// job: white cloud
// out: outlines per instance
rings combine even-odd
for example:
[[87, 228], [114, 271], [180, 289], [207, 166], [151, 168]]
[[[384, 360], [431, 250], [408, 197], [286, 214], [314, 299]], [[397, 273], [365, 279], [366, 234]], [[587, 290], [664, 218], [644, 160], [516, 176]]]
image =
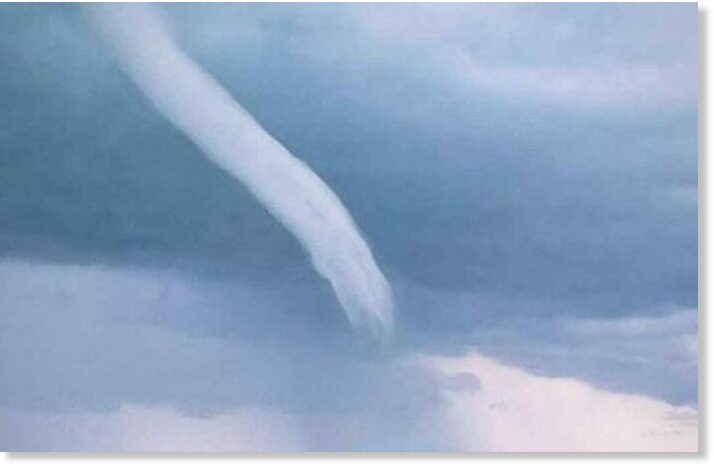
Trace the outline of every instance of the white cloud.
[[0, 430], [3, 447], [15, 450], [50, 450], [73, 451], [98, 450], [152, 452], [218, 452], [295, 451], [300, 447], [299, 431], [295, 431], [295, 419], [279, 412], [257, 408], [248, 408], [212, 417], [192, 417], [168, 408], [133, 405], [127, 405], [113, 412], [35, 412], [11, 410], [0, 410], [4, 430]]
[[[422, 431], [440, 431], [453, 449], [464, 451], [509, 452], [689, 452], [697, 451], [698, 413], [691, 408], [674, 406], [646, 397], [598, 390], [576, 380], [538, 377], [473, 352], [461, 357], [428, 356], [416, 358], [421, 364], [444, 376], [442, 391], [449, 404], [429, 422], [419, 425]], [[166, 407], [127, 405], [113, 412], [36, 412], [1, 409], [3, 446], [19, 450], [97, 450], [177, 452], [302, 451], [310, 449], [303, 436], [307, 430], [312, 438], [321, 430], [324, 437], [334, 438], [337, 431], [348, 439], [356, 431], [380, 432], [379, 426], [368, 429], [359, 426], [359, 421], [344, 415], [300, 417], [267, 409], [250, 407], [210, 417], [192, 417]], [[451, 385], [456, 381], [470, 385]]]
[[424, 363], [447, 376], [469, 374], [476, 376], [480, 383], [480, 389], [471, 392], [445, 390], [444, 394], [450, 403], [450, 408], [443, 413], [442, 428], [450, 434], [464, 451], [552, 452], [687, 452], [698, 451], [698, 426], [697, 411], [687, 407], [677, 407], [648, 397], [603, 391], [573, 379], [537, 377], [516, 368], [503, 365], [476, 352], [459, 357], [428, 356], [423, 358]]
[[650, 317], [644, 316], [638, 316], [615, 319], [587, 320], [570, 320], [565, 327], [576, 333], [590, 335], [606, 335], [637, 336], [646, 335], [655, 336], [692, 333], [697, 327], [697, 309], [685, 309], [676, 311], [666, 315]]
[[[435, 94], [452, 87], [466, 99], [478, 92], [528, 106], [550, 104], [581, 111], [613, 111], [617, 112], [696, 109], [698, 90], [696, 23], [696, 8], [681, 5], [641, 8], [634, 6], [580, 5], [576, 8], [554, 5], [492, 4], [425, 4], [406, 5], [397, 4], [361, 4], [339, 5], [332, 8], [287, 8], [271, 12], [291, 26], [290, 39], [296, 53], [359, 77], [381, 76], [383, 70], [398, 67], [403, 75], [431, 75]], [[285, 34], [285, 29], [272, 24], [263, 12], [230, 5], [217, 7], [217, 11], [197, 10], [193, 14], [203, 25], [210, 20], [212, 28], [225, 21], [219, 41], [211, 41], [213, 54], [245, 48], [246, 43], [258, 49]], [[206, 42], [205, 35], [193, 32], [194, 40]], [[409, 103], [400, 102], [402, 112]]]
[[[319, 361], [280, 363], [267, 343], [252, 343], [180, 332], [139, 318], [169, 312], [176, 308], [192, 310], [191, 316], [204, 317], [225, 304], [219, 298], [221, 287], [178, 277], [170, 272], [1, 261], [0, 266], [0, 365], [4, 407], [0, 409], [0, 448], [56, 450], [227, 451], [336, 449], [455, 449], [469, 451], [691, 451], [697, 449], [697, 411], [647, 397], [598, 389], [575, 379], [544, 378], [475, 353], [459, 357], [435, 355], [404, 358], [396, 356], [376, 362], [365, 378], [382, 380], [377, 392], [360, 385], [345, 398], [363, 401], [363, 406], [349, 412], [317, 401], [296, 410], [289, 401], [279, 408], [255, 401], [251, 394], [274, 392], [276, 385], [291, 394], [304, 379], [282, 378], [284, 373], [301, 373], [310, 362], [320, 368]], [[543, 355], [548, 362], [559, 358], [581, 368], [604, 352], [622, 361], [630, 373], [653, 362], [660, 380], [669, 378], [660, 369], [670, 359], [696, 371], [696, 310], [683, 310], [664, 316], [598, 320], [563, 319], [539, 325], [554, 330], [548, 337], [557, 348]], [[502, 330], [486, 331], [505, 347], [522, 347], [525, 352], [538, 356], [545, 348], [522, 330], [534, 332], [534, 323], [500, 322]], [[256, 313], [239, 314], [242, 320], [276, 306], [261, 291], [245, 292], [235, 307], [246, 306]], [[384, 379], [383, 374], [406, 368], [435, 375], [425, 380]], [[435, 385], [448, 404], [440, 406], [419, 393], [419, 385]], [[321, 378], [346, 377], [327, 369], [317, 370]], [[403, 400], [408, 410], [386, 415]], [[248, 397], [227, 398], [224, 393], [247, 393]], [[416, 407], [426, 411], [406, 421]], [[686, 382], [666, 383], [685, 387]]]
[[407, 9], [394, 5], [381, 8], [355, 7], [351, 12], [357, 30], [374, 48], [408, 57], [416, 54], [440, 71], [441, 77], [469, 92], [487, 93], [526, 104], [552, 104], [575, 109], [629, 111], [633, 106], [640, 110], [663, 108], [697, 108], [696, 10], [679, 8], [673, 12], [655, 8], [647, 10], [620, 9], [618, 21], [611, 17], [617, 13], [604, 7], [583, 8], [565, 14], [556, 6], [474, 4], [449, 6], [424, 4]]
[[695, 70], [681, 65], [651, 66], [623, 65], [606, 67], [526, 66], [513, 66], [503, 67], [485, 66], [462, 54], [455, 70], [465, 85], [475, 90], [493, 93], [509, 98], [543, 104], [550, 103], [565, 106], [594, 109], [627, 108], [631, 106], [647, 109], [669, 106], [683, 107], [689, 105], [696, 105], [697, 90]]

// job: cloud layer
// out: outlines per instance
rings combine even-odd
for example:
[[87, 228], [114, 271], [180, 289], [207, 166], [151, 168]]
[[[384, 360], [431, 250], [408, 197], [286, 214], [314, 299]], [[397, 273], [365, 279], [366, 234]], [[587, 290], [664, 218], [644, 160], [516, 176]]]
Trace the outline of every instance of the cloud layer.
[[467, 451], [548, 452], [696, 452], [698, 445], [698, 416], [695, 410], [685, 407], [677, 407], [642, 396], [614, 393], [598, 390], [575, 380], [537, 377], [515, 368], [504, 366], [475, 352], [461, 357], [428, 357], [426, 361], [448, 375], [473, 375], [480, 382], [477, 388], [449, 392], [449, 408], [445, 411], [446, 431], [458, 440], [457, 445]]
[[[201, 281], [168, 271], [148, 271], [4, 261], [0, 263], [0, 387], [1, 448], [8, 450], [89, 450], [216, 451], [309, 450], [612, 451], [696, 451], [696, 410], [647, 397], [599, 389], [573, 379], [544, 377], [501, 363], [469, 348], [454, 351], [407, 346], [386, 355], [362, 351], [350, 340], [339, 342], [332, 331], [300, 328], [305, 318], [289, 308], [294, 292], [281, 297], [259, 287]], [[625, 322], [571, 321], [567, 326], [577, 334], [634, 338], [642, 333], [659, 340], [664, 333], [690, 330], [687, 314], [656, 323], [646, 317]], [[542, 344], [521, 339], [534, 329], [526, 324], [519, 335], [500, 335], [500, 354], [527, 348], [532, 355], [549, 350]], [[571, 347], [572, 357], [560, 356], [561, 362], [584, 365], [593, 360], [578, 354], [586, 348]], [[588, 350], [592, 354], [617, 352], [610, 341], [593, 341]], [[657, 347], [635, 346], [640, 359], [659, 360]]]
[[[417, 6], [197, 6], [186, 5], [165, 8], [182, 48], [214, 75], [253, 114], [339, 193], [372, 244], [386, 272], [429, 288], [497, 293], [522, 299], [570, 298], [578, 314], [628, 314], [670, 305], [683, 308], [696, 306], [696, 186], [697, 110], [696, 101], [696, 9], [692, 6]], [[15, 97], [2, 100], [4, 158], [1, 251], [71, 260], [95, 255], [120, 261], [180, 264], [190, 269], [237, 276], [308, 275], [300, 248], [242, 188], [203, 159], [201, 153], [162, 120], [118, 68], [79, 15], [66, 8], [5, 7], [1, 40], [9, 52], [2, 84]], [[560, 100], [539, 89], [553, 85], [551, 78], [575, 82]], [[476, 79], [493, 83], [495, 92], [462, 82], [476, 68]], [[626, 96], [631, 90], [649, 101], [644, 108]], [[612, 94], [586, 91], [594, 85]], [[667, 98], [673, 88], [683, 96]]]

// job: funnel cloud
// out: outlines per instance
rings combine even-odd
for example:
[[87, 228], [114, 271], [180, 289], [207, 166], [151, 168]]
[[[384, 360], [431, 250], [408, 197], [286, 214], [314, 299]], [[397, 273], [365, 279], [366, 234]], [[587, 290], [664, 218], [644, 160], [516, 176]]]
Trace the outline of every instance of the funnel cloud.
[[146, 5], [101, 4], [87, 7], [87, 14], [103, 37], [112, 47], [123, 68], [160, 113], [194, 142], [212, 162], [244, 184], [260, 203], [292, 233], [309, 253], [315, 270], [329, 281], [340, 303], [353, 327], [367, 330], [380, 340], [388, 339], [393, 327], [393, 305], [390, 285], [376, 263], [369, 248], [350, 215], [336, 194], [303, 162], [295, 157], [273, 137], [213, 78], [178, 48], [156, 10]]

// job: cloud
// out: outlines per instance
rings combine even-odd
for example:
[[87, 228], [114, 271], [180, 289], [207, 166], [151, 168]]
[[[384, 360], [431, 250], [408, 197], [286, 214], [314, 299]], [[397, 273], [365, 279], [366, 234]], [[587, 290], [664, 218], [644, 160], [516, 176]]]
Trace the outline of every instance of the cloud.
[[554, 5], [425, 5], [408, 8], [392, 5], [384, 8], [356, 7], [351, 12], [355, 26], [368, 40], [381, 44], [384, 49], [408, 56], [418, 55], [441, 73], [444, 78], [462, 89], [464, 95], [479, 93], [493, 94], [522, 106], [555, 105], [578, 111], [604, 112], [638, 112], [677, 108], [681, 111], [696, 106], [698, 92], [696, 40], [681, 34], [681, 28], [691, 27], [696, 21], [696, 7], [687, 6], [644, 9], [626, 6], [618, 9], [616, 19], [611, 18], [613, 10], [595, 5], [573, 7]]
[[[369, 451], [394, 447], [421, 449], [438, 446], [438, 435], [421, 429], [420, 422], [441, 404], [430, 372], [388, 354], [375, 353], [372, 346], [362, 346], [344, 327], [325, 328], [291, 304], [301, 293], [297, 287], [283, 295], [277, 285], [265, 287], [199, 280], [173, 272], [92, 266], [32, 264], [25, 262], [1, 261], [0, 270], [0, 405], [11, 422], [26, 413], [30, 426], [24, 433], [31, 439], [33, 421], [41, 425], [45, 413], [67, 416], [70, 427], [98, 424], [111, 434], [126, 418], [129, 432], [138, 416], [126, 407], [144, 407], [193, 430], [204, 419], [212, 435], [220, 431], [211, 425], [231, 422], [220, 418], [253, 410], [275, 414], [287, 414], [300, 425], [299, 432], [304, 447], [316, 450], [359, 448]], [[2, 448], [12, 450], [19, 438], [7, 435]], [[107, 417], [74, 418], [89, 413], [101, 413]], [[50, 418], [49, 428], [60, 428], [62, 423]]]
[[698, 413], [691, 408], [674, 406], [643, 396], [602, 391], [573, 379], [538, 377], [513, 367], [503, 365], [476, 352], [457, 357], [429, 356], [423, 358], [425, 363], [448, 376], [471, 374], [482, 383], [477, 391], [467, 392], [452, 388], [445, 389], [451, 407], [443, 413], [443, 429], [456, 439], [461, 450], [467, 451], [548, 452], [696, 452], [698, 448]]
[[[654, 399], [606, 389], [607, 385], [623, 385], [649, 392], [686, 387], [692, 382], [674, 376], [670, 360], [684, 349], [673, 345], [677, 336], [691, 336], [693, 311], [684, 311], [659, 319], [522, 321], [523, 315], [495, 325], [486, 320], [480, 333], [469, 340], [452, 340], [435, 347], [433, 338], [422, 345], [414, 338], [384, 355], [365, 350], [347, 334], [338, 335], [290, 306], [300, 288], [281, 293], [268, 285], [203, 280], [175, 272], [144, 269], [33, 263], [3, 260], [0, 266], [0, 427], [18, 429], [0, 433], [0, 445], [6, 449], [56, 449], [64, 445], [78, 449], [166, 450], [174, 442], [189, 450], [528, 450], [526, 428], [541, 427], [541, 418], [561, 401], [571, 405], [567, 414], [538, 436], [543, 449], [649, 449], [648, 441], [663, 440], [660, 449], [690, 448], [692, 410]], [[618, 441], [601, 434], [609, 416], [620, 428]], [[689, 348], [679, 359], [693, 372], [696, 385], [696, 355]], [[168, 427], [148, 437], [146, 421], [154, 419]], [[504, 365], [482, 354], [461, 356], [473, 347], [510, 363]], [[580, 438], [557, 436], [592, 424], [592, 432], [580, 432]], [[256, 439], [245, 440], [246, 425], [257, 429]], [[654, 382], [647, 379], [650, 367], [658, 376]], [[454, 302], [443, 299], [446, 307], [454, 307]], [[671, 435], [680, 430], [683, 440]], [[643, 414], [637, 423], [635, 409]], [[608, 377], [600, 369], [612, 369]]]
[[662, 66], [577, 67], [554, 67], [548, 66], [532, 67], [483, 67], [466, 56], [461, 59], [462, 65], [458, 73], [464, 84], [478, 92], [494, 93], [510, 100], [528, 101], [535, 105], [556, 105], [597, 111], [614, 109], [627, 110], [634, 108], [653, 111], [665, 107], [685, 109], [696, 104], [697, 94], [696, 75], [691, 68], [680, 65]]
[[[457, 76], [471, 68], [498, 73], [539, 77], [581, 75], [593, 82], [611, 83], [609, 76], [660, 76], [659, 71], [683, 69], [696, 78], [696, 8], [689, 5], [502, 6], [494, 5], [320, 5], [306, 6], [225, 4], [164, 6], [183, 48], [215, 76], [284, 143], [312, 167], [338, 192], [368, 236], [384, 271], [425, 287], [461, 292], [497, 292], [507, 298], [545, 302], [554, 297], [571, 299], [571, 313], [581, 315], [624, 314], [671, 305], [682, 308], [696, 306], [696, 191], [697, 106], [643, 111], [634, 106], [586, 111], [575, 96], [572, 106], [545, 106], [530, 99], [512, 99], [509, 90], [482, 93]], [[9, 96], [2, 100], [3, 155], [0, 251], [31, 257], [77, 261], [96, 260], [171, 266], [228, 277], [281, 277], [286, 282], [312, 274], [299, 246], [243, 188], [212, 165], [148, 105], [132, 83], [117, 68], [72, 8], [9, 5], [0, 19], [0, 40], [9, 49], [2, 79]], [[203, 35], [209, 28], [219, 40]]]
[[[457, 449], [460, 438], [435, 426], [453, 392], [476, 396], [488, 383], [472, 369], [443, 372], [406, 359], [410, 355], [460, 355], [472, 349], [538, 379], [570, 378], [588, 384], [595, 393], [644, 395], [673, 407], [697, 405], [697, 110], [690, 86], [697, 73], [696, 5], [346, 5], [189, 4], [164, 6], [182, 48], [221, 82], [284, 143], [333, 186], [372, 241], [376, 256], [390, 278], [402, 312], [394, 348], [378, 354], [353, 338], [330, 290], [313, 274], [297, 242], [242, 187], [202, 158], [197, 149], [151, 108], [99, 44], [73, 6], [0, 5], [0, 37], [3, 72], [0, 76], [0, 216], [0, 404], [6, 413], [107, 416], [143, 411], [204, 422], [249, 410], [264, 414], [279, 434], [298, 424], [300, 447], [315, 449]], [[679, 92], [669, 85], [685, 73]]]
[[87, 8], [88, 17], [113, 49], [124, 69], [160, 113], [196, 144], [212, 162], [243, 184], [300, 242], [308, 253], [317, 272], [330, 282], [344, 311], [355, 328], [368, 330], [379, 340], [389, 340], [393, 325], [393, 307], [390, 286], [373, 257], [370, 248], [339, 198], [309, 166], [294, 156], [259, 124], [215, 79], [179, 49], [156, 11], [144, 5], [95, 5]]
[[566, 326], [576, 333], [591, 336], [609, 336], [627, 338], [631, 339], [640, 336], [660, 337], [664, 335], [690, 334], [697, 331], [697, 309], [688, 309], [686, 310], [676, 311], [666, 315], [650, 317], [642, 316], [621, 318], [606, 320], [582, 320], [578, 321], [572, 320]]
[[473, 346], [488, 355], [537, 375], [553, 377], [570, 376], [610, 391], [643, 394], [675, 404], [697, 405], [698, 395], [698, 310], [694, 308], [681, 309], [667, 304], [653, 309], [628, 310], [625, 316], [605, 309], [584, 315], [566, 299], [542, 301], [532, 299], [504, 298], [500, 295], [473, 293], [452, 293], [413, 286], [397, 288], [400, 301], [411, 312], [408, 332], [414, 342], [440, 349], [463, 350]]
[[292, 418], [277, 412], [255, 408], [241, 410], [210, 417], [198, 417], [182, 414], [169, 408], [126, 405], [113, 412], [95, 412], [81, 411], [69, 413], [33, 412], [0, 409], [0, 442], [4, 448], [9, 448], [15, 451], [88, 451], [174, 452], [257, 452], [294, 451], [301, 447], [300, 435]]

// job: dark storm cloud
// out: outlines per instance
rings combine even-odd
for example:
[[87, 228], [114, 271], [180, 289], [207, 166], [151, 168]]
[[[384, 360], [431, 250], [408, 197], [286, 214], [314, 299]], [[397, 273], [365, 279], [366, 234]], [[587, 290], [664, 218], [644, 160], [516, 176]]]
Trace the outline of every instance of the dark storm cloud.
[[[182, 46], [225, 85], [275, 136], [314, 168], [343, 199], [395, 283], [399, 309], [397, 348], [458, 348], [472, 343], [519, 365], [551, 375], [574, 375], [604, 387], [645, 393], [679, 402], [696, 400], [696, 366], [680, 356], [680, 341], [670, 355], [660, 349], [655, 338], [563, 332], [563, 317], [649, 315], [667, 318], [674, 311], [697, 307], [697, 195], [696, 6], [680, 6], [393, 6], [186, 5], [165, 7]], [[8, 302], [2, 305], [2, 405], [13, 407], [112, 409], [125, 402], [168, 403], [199, 414], [251, 403], [304, 413], [357, 414], [395, 435], [380, 442], [394, 445], [415, 417], [439, 405], [430, 374], [382, 361], [354, 343], [325, 284], [315, 277], [297, 244], [244, 189], [205, 161], [195, 148], [148, 105], [72, 7], [4, 5], [0, 10], [0, 254], [6, 257], [176, 269], [195, 277], [217, 279], [223, 286], [191, 296], [170, 280], [149, 279], [157, 287], [117, 293], [111, 280], [96, 286], [99, 301], [82, 310], [62, 288], [35, 305], [29, 291], [16, 315]], [[379, 433], [363, 434], [362, 444], [380, 447]], [[690, 323], [676, 332], [690, 337]], [[316, 446], [324, 435], [315, 429]]]
[[[694, 9], [665, 7], [645, 11], [625, 8], [615, 24], [600, 24], [613, 13], [605, 7], [591, 9], [438, 8], [433, 32], [421, 33], [408, 29], [420, 21], [420, 9], [410, 10], [406, 20], [371, 27], [379, 14], [368, 8], [330, 7], [326, 9], [241, 5], [233, 7], [178, 7], [169, 9], [180, 39], [280, 139], [317, 169], [345, 200], [381, 257], [395, 274], [430, 287], [490, 291], [535, 298], [579, 297], [585, 311], [607, 310], [614, 314], [668, 302], [692, 306], [696, 297], [696, 209], [675, 194], [696, 191], [696, 108], [695, 104], [636, 108], [578, 104], [564, 107], [553, 98], [514, 100], [495, 92], [450, 85], [448, 52], [458, 45], [482, 64], [494, 65], [505, 59], [521, 66], [575, 66], [590, 61], [595, 67], [688, 65], [697, 49], [693, 32]], [[55, 256], [65, 251], [122, 257], [139, 256], [208, 263], [212, 268], [248, 274], [279, 274], [287, 268], [305, 268], [303, 256], [291, 238], [237, 185], [199, 158], [196, 150], [154, 113], [120, 72], [73, 10], [6, 6], [2, 36], [4, 59], [3, 90], [3, 147], [2, 248]], [[537, 48], [531, 37], [551, 22], [564, 30], [584, 24], [571, 42], [550, 31]], [[463, 17], [448, 35], [438, 27], [440, 17], [448, 19]], [[443, 52], [447, 70], [437, 68], [429, 48]], [[654, 31], [671, 9], [674, 24]], [[425, 53], [414, 50], [423, 40], [432, 40]], [[324, 22], [326, 12], [337, 14], [336, 21]], [[482, 31], [467, 28], [483, 23]]]

